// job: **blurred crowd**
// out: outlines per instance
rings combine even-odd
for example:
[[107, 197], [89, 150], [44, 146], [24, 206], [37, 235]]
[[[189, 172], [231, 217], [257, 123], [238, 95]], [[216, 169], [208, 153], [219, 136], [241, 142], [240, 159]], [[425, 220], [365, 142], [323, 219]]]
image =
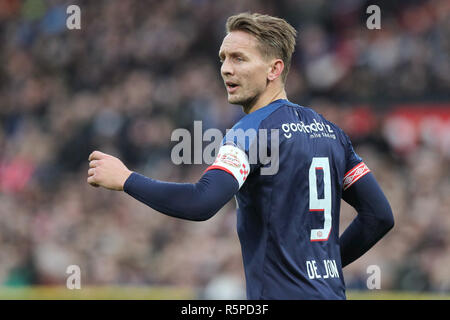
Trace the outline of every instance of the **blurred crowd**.
[[[438, 103], [450, 112], [450, 2], [443, 0], [398, 2], [378, 1], [381, 8], [381, 30], [369, 30], [366, 26], [368, 1], [351, 0], [335, 2], [314, 0], [302, 1], [177, 0], [155, 1], [121, 0], [114, 1], [0, 0], [0, 284], [7, 285], [65, 284], [67, 265], [80, 265], [83, 285], [173, 285], [197, 288], [205, 298], [244, 298], [244, 280], [240, 248], [236, 232], [235, 204], [233, 200], [206, 222], [188, 222], [161, 215], [123, 193], [93, 188], [86, 183], [89, 154], [96, 149], [119, 157], [130, 169], [157, 179], [178, 182], [196, 182], [207, 165], [174, 165], [171, 161], [171, 134], [177, 127], [192, 130], [194, 120], [201, 120], [203, 129], [218, 128], [224, 132], [245, 114], [239, 107], [229, 105], [219, 72], [218, 49], [225, 33], [224, 24], [229, 15], [245, 11], [269, 13], [286, 19], [300, 32], [287, 84], [288, 97], [291, 101], [316, 109], [349, 133], [358, 152], [375, 174], [392, 205], [396, 224], [393, 230], [367, 254], [344, 270], [348, 288], [366, 289], [368, 265], [380, 265], [383, 289], [450, 292], [450, 177], [450, 139], [439, 148], [423, 139], [407, 152], [401, 152], [392, 145], [392, 132], [386, 124], [386, 117], [397, 103]], [[75, 3], [81, 8], [81, 30], [68, 30], [66, 7]], [[355, 215], [354, 209], [343, 203], [341, 233]]]

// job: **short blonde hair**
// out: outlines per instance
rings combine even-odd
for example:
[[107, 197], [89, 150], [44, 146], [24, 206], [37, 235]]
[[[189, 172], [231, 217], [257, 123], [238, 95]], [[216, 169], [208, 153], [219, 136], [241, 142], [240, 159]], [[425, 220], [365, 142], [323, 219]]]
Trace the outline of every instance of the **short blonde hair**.
[[265, 58], [281, 58], [283, 61], [285, 66], [281, 76], [283, 83], [285, 82], [290, 68], [292, 55], [295, 50], [295, 47], [297, 31], [287, 22], [283, 19], [271, 16], [254, 13], [252, 14], [247, 12], [231, 16], [227, 19], [226, 26], [226, 32], [227, 34], [233, 31], [242, 31], [247, 32], [254, 36], [258, 41], [260, 45], [260, 49]]

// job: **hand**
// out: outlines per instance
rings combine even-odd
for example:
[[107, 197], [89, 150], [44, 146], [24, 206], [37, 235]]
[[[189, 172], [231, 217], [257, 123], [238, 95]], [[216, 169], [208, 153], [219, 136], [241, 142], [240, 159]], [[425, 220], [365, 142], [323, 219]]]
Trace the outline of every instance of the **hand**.
[[113, 156], [97, 151], [93, 151], [89, 157], [89, 166], [87, 182], [91, 185], [95, 187], [101, 186], [108, 189], [113, 190], [122, 191], [125, 182], [132, 173], [123, 163], [121, 160]]

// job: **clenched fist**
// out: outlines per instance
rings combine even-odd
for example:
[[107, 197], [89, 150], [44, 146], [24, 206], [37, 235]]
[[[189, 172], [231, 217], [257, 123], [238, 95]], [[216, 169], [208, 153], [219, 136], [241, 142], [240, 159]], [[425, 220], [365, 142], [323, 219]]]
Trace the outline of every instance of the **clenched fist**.
[[93, 151], [89, 157], [89, 166], [87, 182], [91, 185], [96, 187], [100, 186], [112, 190], [122, 191], [125, 182], [132, 172], [125, 166], [121, 160], [113, 156], [97, 151]]

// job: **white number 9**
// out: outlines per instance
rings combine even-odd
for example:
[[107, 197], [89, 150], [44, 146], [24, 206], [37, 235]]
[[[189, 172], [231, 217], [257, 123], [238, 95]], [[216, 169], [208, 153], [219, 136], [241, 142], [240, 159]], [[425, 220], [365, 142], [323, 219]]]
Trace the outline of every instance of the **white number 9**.
[[[331, 183], [329, 160], [327, 157], [313, 157], [309, 171], [309, 175], [310, 213], [316, 214], [319, 213], [324, 213], [324, 229], [312, 229], [310, 239], [312, 241], [327, 241], [331, 231], [332, 225], [332, 219], [331, 212], [332, 206]], [[317, 181], [317, 170], [323, 170], [324, 188], [324, 197], [321, 199], [318, 198]]]

